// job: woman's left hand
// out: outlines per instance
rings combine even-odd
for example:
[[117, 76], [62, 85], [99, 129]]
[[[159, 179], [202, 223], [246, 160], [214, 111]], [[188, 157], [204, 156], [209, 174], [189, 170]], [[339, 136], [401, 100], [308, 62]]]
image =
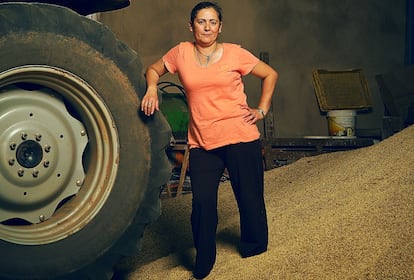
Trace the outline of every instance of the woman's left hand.
[[244, 121], [248, 123], [249, 124], [254, 124], [258, 121], [262, 119], [263, 119], [263, 115], [260, 113], [258, 109], [254, 109], [247, 106], [244, 106], [241, 108], [246, 109], [246, 113], [243, 116]]

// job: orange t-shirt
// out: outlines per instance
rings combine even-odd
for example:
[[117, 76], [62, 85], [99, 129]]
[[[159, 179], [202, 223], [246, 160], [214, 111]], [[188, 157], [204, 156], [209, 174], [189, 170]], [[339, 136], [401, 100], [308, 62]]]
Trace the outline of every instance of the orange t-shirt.
[[195, 48], [192, 42], [182, 42], [173, 48], [162, 57], [167, 69], [170, 73], [177, 73], [184, 88], [189, 107], [190, 119], [188, 129], [188, 143], [190, 148], [199, 147], [209, 150], [231, 144], [253, 141], [259, 139], [260, 134], [256, 125], [247, 124], [242, 117], [246, 110], [242, 107], [247, 105], [247, 98], [241, 76], [247, 75], [260, 60], [248, 51], [235, 44], [223, 43], [223, 51], [221, 59], [205, 68], [200, 67], [195, 56]]

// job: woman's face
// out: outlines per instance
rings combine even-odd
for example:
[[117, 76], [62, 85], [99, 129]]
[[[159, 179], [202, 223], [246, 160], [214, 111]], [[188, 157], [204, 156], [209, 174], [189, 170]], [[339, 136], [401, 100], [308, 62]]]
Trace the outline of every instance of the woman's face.
[[193, 34], [197, 44], [201, 45], [208, 46], [212, 45], [217, 40], [218, 36], [221, 31], [221, 23], [218, 17], [218, 15], [214, 8], [207, 8], [199, 10], [192, 24], [190, 24], [190, 30]]

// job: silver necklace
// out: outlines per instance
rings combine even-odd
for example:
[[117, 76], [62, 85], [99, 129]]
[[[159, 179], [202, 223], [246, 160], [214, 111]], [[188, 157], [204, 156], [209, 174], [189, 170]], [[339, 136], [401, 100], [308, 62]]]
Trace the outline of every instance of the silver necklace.
[[[200, 52], [195, 44], [194, 44], [196, 52], [196, 54], [198, 61], [200, 65], [200, 66], [205, 67], [207, 67], [209, 63], [211, 58], [217, 49], [218, 43], [216, 43], [216, 45], [213, 51], [208, 55], [206, 55]], [[206, 56], [206, 62], [204, 65], [201, 61], [199, 54], [204, 56], [205, 58]]]

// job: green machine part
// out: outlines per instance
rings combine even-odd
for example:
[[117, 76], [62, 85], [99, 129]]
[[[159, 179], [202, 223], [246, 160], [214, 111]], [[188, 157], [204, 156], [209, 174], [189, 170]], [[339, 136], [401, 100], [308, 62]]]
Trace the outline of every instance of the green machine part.
[[[177, 140], [187, 140], [187, 134], [189, 118], [187, 101], [185, 96], [184, 89], [179, 85], [169, 82], [162, 82], [158, 84], [158, 85], [162, 95], [162, 99], [160, 105], [160, 109], [166, 118], [171, 128], [173, 136]], [[172, 87], [180, 92], [170, 92]], [[169, 88], [169, 91], [166, 89]]]

